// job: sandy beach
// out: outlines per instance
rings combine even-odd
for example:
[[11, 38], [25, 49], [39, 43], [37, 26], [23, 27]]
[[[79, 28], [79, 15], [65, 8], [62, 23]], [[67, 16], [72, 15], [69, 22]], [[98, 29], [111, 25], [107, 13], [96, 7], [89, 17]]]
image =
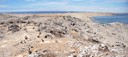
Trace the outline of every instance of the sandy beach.
[[0, 14], [0, 57], [128, 57], [128, 24], [118, 23], [101, 24], [96, 22], [92, 21], [91, 17], [96, 16], [108, 16], [113, 15], [110, 13], [62, 13], [58, 14]]

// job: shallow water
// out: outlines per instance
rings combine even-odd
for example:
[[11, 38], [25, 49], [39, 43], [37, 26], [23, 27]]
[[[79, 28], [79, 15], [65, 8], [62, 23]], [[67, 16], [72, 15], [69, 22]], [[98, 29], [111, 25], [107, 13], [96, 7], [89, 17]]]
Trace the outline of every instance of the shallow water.
[[128, 14], [115, 14], [111, 16], [97, 16], [93, 17], [93, 20], [97, 22], [105, 24], [108, 23], [118, 22], [126, 24], [128, 24]]

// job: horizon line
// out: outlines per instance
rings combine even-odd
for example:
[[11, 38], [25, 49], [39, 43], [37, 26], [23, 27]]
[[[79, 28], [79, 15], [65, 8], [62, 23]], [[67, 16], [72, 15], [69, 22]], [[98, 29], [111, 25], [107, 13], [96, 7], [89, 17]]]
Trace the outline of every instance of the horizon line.
[[51, 13], [49, 12], [53, 13], [52, 12], [58, 13], [56, 12], [60, 13], [58, 12], [62, 13], [60, 12], [69, 13], [83, 13], [81, 12], [86, 13], [128, 13], [128, 12], [95, 12], [91, 11], [93, 12], [87, 11], [62, 11], [55, 10], [51, 11], [16, 11], [4, 12], [0, 12], [1, 13], [26, 13], [24, 12], [29, 13], [34, 13], [38, 12], [42, 12], [46, 13], [44, 12], [48, 13], [46, 12]]

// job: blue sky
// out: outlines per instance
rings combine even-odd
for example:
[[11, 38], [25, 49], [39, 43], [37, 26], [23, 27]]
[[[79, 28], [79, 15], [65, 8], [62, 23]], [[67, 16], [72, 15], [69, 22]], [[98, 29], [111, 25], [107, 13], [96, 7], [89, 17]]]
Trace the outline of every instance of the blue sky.
[[125, 13], [127, 12], [128, 14], [128, 0], [0, 0], [0, 12], [7, 12], [22, 11], [78, 11], [93, 12], [114, 12], [121, 13]]

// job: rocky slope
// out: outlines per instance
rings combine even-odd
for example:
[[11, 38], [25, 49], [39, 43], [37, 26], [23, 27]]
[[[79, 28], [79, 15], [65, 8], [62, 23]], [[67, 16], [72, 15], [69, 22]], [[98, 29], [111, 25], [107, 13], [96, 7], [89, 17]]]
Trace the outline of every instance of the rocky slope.
[[[50, 15], [9, 15], [1, 14], [0, 17], [0, 57], [127, 57], [128, 55], [128, 25], [126, 24], [118, 23], [104, 24], [100, 24], [96, 23], [91, 20], [91, 16], [95, 16], [95, 14], [90, 15], [88, 14], [80, 14], [76, 13], [78, 14], [68, 14], [54, 15], [56, 14]], [[101, 15], [103, 14], [98, 14]]]

